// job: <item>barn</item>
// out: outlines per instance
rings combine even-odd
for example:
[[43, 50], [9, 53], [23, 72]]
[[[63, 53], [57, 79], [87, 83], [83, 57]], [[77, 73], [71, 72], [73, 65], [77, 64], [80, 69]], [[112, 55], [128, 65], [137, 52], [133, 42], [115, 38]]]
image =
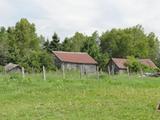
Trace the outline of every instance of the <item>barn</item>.
[[96, 61], [90, 56], [86, 53], [78, 52], [71, 52], [57, 51], [53, 51], [55, 65], [59, 68], [69, 70], [79, 70], [83, 71], [81, 72], [85, 74], [89, 73], [93, 73], [97, 72], [97, 66], [98, 68], [97, 64], [98, 65]]
[[7, 64], [5, 67], [5, 71], [9, 73], [10, 72], [21, 72], [21, 67], [19, 65], [11, 63]]
[[[117, 73], [123, 73], [127, 71], [127, 67], [124, 65], [127, 63], [127, 59], [119, 58], [111, 58], [107, 65], [108, 69], [107, 67], [108, 72], [109, 70], [112, 74]], [[149, 59], [139, 59], [139, 61], [140, 63], [152, 68], [157, 68], [157, 66], [153, 63], [154, 62]]]

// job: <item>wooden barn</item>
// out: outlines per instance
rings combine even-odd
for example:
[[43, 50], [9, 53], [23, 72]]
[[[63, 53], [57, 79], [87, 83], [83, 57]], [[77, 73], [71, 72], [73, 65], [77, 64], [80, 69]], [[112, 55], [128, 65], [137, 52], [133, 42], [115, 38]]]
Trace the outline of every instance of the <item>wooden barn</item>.
[[63, 69], [62, 70], [66, 69], [67, 70], [79, 70], [83, 73], [85, 74], [89, 73], [93, 73], [97, 72], [97, 62], [90, 56], [86, 53], [76, 52], [69, 52], [57, 51], [53, 51], [56, 66], [59, 68]]
[[[127, 67], [124, 65], [127, 63], [127, 59], [119, 58], [114, 58], [110, 59], [110, 60], [107, 66], [107, 70], [111, 72], [111, 74], [122, 73], [127, 72]], [[149, 59], [139, 59], [139, 61], [140, 63], [152, 68], [157, 68], [157, 66]]]
[[5, 71], [9, 73], [10, 72], [21, 72], [21, 67], [19, 65], [11, 63], [7, 64], [5, 67]]

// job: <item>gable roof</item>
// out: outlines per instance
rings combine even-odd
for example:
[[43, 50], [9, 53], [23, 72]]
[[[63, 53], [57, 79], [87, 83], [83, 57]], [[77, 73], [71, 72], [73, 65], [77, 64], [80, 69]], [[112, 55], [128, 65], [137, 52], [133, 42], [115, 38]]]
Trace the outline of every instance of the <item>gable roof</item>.
[[153, 62], [152, 60], [148, 59], [139, 59], [140, 63], [152, 68], [157, 68], [157, 67]]
[[126, 69], [128, 68], [124, 65], [127, 63], [127, 59], [117, 58], [112, 58], [111, 60], [116, 64], [118, 68], [122, 69]]
[[53, 51], [53, 53], [60, 61], [65, 62], [75, 63], [84, 64], [97, 64], [97, 62], [90, 56], [86, 53], [78, 52], [71, 52], [57, 51]]
[[[127, 63], [127, 59], [119, 58], [112, 58], [111, 60], [116, 64], [118, 68], [122, 69], [126, 69], [128, 68], [124, 65]], [[157, 66], [149, 59], [139, 59], [139, 62], [142, 64], [152, 68], [157, 68]]]
[[10, 71], [15, 68], [17, 67], [21, 67], [19, 65], [11, 63], [7, 64], [5, 67], [5, 71]]

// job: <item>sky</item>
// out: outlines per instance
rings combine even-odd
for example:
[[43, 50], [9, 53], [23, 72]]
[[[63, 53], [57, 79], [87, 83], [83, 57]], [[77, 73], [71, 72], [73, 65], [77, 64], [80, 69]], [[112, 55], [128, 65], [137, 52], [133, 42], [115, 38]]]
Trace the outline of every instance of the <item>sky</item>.
[[76, 31], [81, 32], [89, 35], [97, 30], [100, 34], [105, 31], [114, 28], [122, 28], [131, 27], [140, 24], [144, 27], [146, 33], [150, 32], [154, 32], [158, 36], [160, 37], [160, 1], [158, 0], [0, 0], [0, 26], [6, 26], [4, 27], [13, 26], [22, 18], [26, 18], [32, 23], [36, 25], [37, 32], [39, 35], [41, 34], [47, 38], [51, 38], [54, 32], [58, 33], [59, 37], [64, 40], [64, 37], [68, 37], [72, 36]]

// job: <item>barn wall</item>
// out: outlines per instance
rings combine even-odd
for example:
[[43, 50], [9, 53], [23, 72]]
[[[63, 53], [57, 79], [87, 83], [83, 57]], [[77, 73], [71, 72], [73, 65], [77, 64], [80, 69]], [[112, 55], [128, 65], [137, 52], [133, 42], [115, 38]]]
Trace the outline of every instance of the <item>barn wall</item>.
[[54, 64], [60, 69], [61, 68], [62, 70], [63, 66], [64, 63], [64, 68], [64, 69], [69, 70], [83, 70], [81, 71], [85, 74], [86, 73], [96, 73], [96, 68], [97, 66], [93, 64], [81, 64], [71, 63], [63, 62], [65, 63], [61, 62], [56, 56], [54, 59]]
[[82, 64], [68, 63], [64, 63], [64, 68], [68, 70], [82, 70], [83, 73], [95, 73], [96, 71], [96, 65], [88, 64]]
[[[109, 61], [108, 65], [106, 66], [109, 67], [111, 74], [115, 74], [119, 73], [119, 68], [115, 65], [113, 61]], [[108, 72], [108, 67], [107, 70]]]
[[[128, 72], [125, 70], [127, 69], [120, 69], [116, 66], [118, 65], [114, 65], [116, 64], [112, 61], [109, 61], [108, 65], [106, 66], [110, 68], [111, 75], [112, 74], [120, 74]], [[108, 72], [108, 69], [107, 70]]]

